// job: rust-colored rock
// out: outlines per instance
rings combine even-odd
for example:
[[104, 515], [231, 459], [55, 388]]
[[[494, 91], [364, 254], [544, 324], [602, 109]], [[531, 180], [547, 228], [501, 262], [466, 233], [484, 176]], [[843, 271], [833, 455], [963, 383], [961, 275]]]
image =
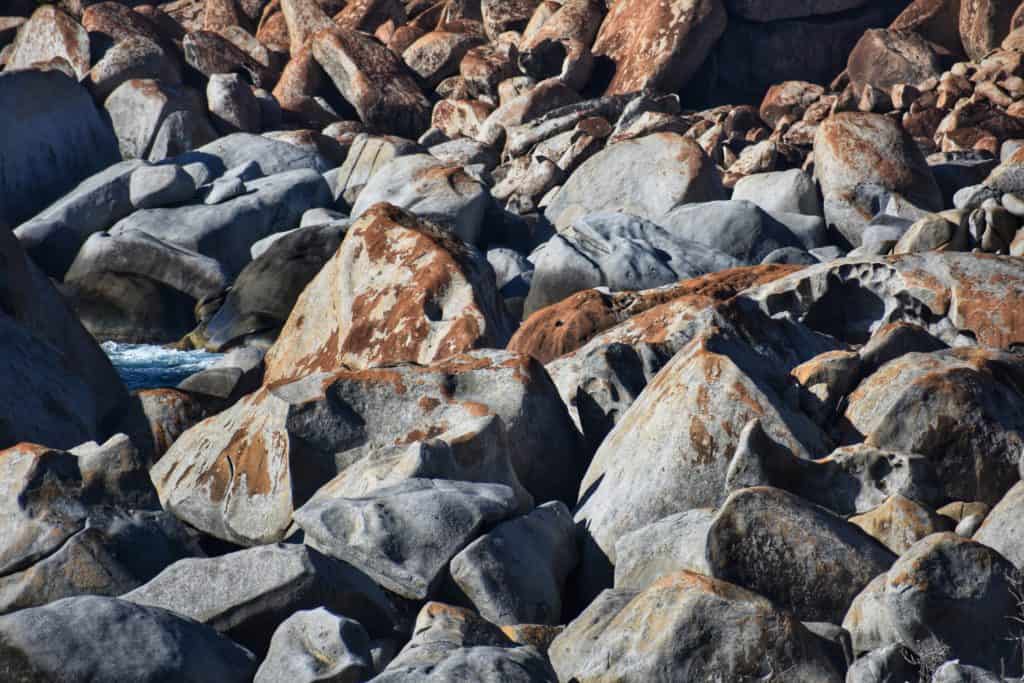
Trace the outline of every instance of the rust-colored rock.
[[398, 57], [386, 47], [368, 35], [355, 31], [334, 27], [319, 32], [312, 40], [313, 55], [342, 95], [355, 109], [361, 120], [371, 128], [415, 139], [429, 126], [430, 105], [413, 78]]
[[340, 249], [300, 297], [272, 350], [267, 353], [265, 377], [267, 384], [343, 367], [364, 368], [406, 362], [426, 364], [479, 347], [504, 348], [511, 333], [511, 323], [496, 294], [493, 272], [482, 255], [442, 229], [388, 204], [372, 206], [349, 230]]
[[787, 81], [782, 83], [771, 86], [765, 95], [759, 109], [760, 118], [770, 127], [775, 128], [781, 119], [788, 117], [794, 120], [798, 120], [804, 115], [808, 108], [824, 95], [824, 88], [816, 84], [800, 81]]
[[959, 20], [961, 0], [915, 0], [890, 24], [889, 29], [895, 31], [914, 32], [951, 55], [958, 56], [964, 55], [959, 32]]
[[[671, 286], [636, 292], [605, 293], [594, 289], [576, 293], [560, 302], [537, 311], [524, 322], [509, 342], [508, 349], [536, 358], [544, 364], [580, 348], [598, 334], [628, 320], [635, 327], [645, 327], [646, 318], [640, 320], [640, 314], [667, 302], [684, 297], [705, 297], [709, 303], [726, 300], [748, 288], [767, 283], [800, 270], [800, 266], [780, 265], [769, 265], [731, 269], [684, 281]], [[650, 334], [657, 334], [656, 328], [650, 327]]]
[[961, 0], [959, 19], [959, 31], [964, 50], [971, 60], [979, 61], [991, 50], [999, 46], [1003, 39], [1010, 33], [1012, 19], [1018, 3], [1008, 0]]
[[290, 46], [290, 54], [296, 55], [311, 37], [319, 31], [332, 25], [331, 19], [323, 10], [315, 0], [280, 0], [280, 8], [287, 30]]
[[11, 51], [6, 64], [6, 69], [20, 69], [27, 68], [37, 63], [45, 63], [59, 57], [65, 59], [70, 64], [79, 80], [85, 77], [90, 67], [90, 42], [86, 30], [70, 16], [52, 5], [45, 5], [38, 8], [20, 29], [11, 47]]
[[372, 33], [389, 20], [399, 27], [406, 22], [406, 13], [402, 3], [398, 0], [350, 0], [341, 11], [333, 17], [334, 23], [342, 28]]
[[605, 94], [622, 94], [648, 88], [669, 92], [680, 90], [691, 79], [725, 30], [727, 19], [721, 0], [619, 0], [613, 4], [602, 25], [594, 45], [594, 55], [609, 58], [614, 64], [614, 73]]

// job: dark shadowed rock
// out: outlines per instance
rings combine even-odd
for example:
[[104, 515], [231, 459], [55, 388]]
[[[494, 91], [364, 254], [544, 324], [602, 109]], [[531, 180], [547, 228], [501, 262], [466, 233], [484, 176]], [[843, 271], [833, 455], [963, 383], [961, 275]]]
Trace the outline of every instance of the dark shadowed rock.
[[992, 509], [985, 518], [984, 522], [974, 535], [973, 539], [994, 549], [1020, 569], [1024, 569], [1024, 520], [1021, 513], [1024, 506], [1024, 482], [1017, 482]]
[[199, 683], [211, 680], [243, 683], [251, 680], [258, 663], [249, 651], [218, 634], [211, 628], [160, 609], [140, 606], [114, 598], [84, 596], [64, 599], [45, 606], [20, 611], [0, 618], [0, 674], [12, 681], [60, 681], [70, 683], [131, 680], [146, 683], [174, 680], [184, 683]]

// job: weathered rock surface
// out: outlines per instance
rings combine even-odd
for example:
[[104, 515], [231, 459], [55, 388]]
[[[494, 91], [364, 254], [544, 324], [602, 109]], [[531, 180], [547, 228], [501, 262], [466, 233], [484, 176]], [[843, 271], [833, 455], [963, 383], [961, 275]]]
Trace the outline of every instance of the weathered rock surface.
[[479, 347], [502, 348], [512, 333], [511, 321], [496, 294], [493, 271], [483, 255], [442, 228], [390, 205], [382, 204], [370, 208], [348, 231], [342, 245], [299, 298], [275, 346], [268, 352], [266, 379], [268, 383], [342, 367], [371, 367], [409, 361], [427, 364]]
[[708, 508], [698, 508], [669, 516], [627, 534], [616, 542], [615, 590], [642, 590], [664, 576], [681, 571], [686, 571], [710, 576], [712, 572], [706, 556], [708, 532], [715, 517], [714, 509]]
[[359, 622], [335, 614], [322, 607], [315, 609], [295, 612], [283, 622], [274, 633], [267, 655], [256, 674], [255, 683], [273, 683], [286, 680], [301, 683], [323, 680], [356, 681], [368, 679], [374, 673], [370, 650], [371, 642], [364, 628]]
[[450, 571], [453, 581], [482, 616], [492, 623], [500, 625], [531, 624], [560, 624], [562, 611], [562, 593], [565, 581], [577, 560], [574, 525], [570, 511], [563, 503], [556, 501], [541, 506], [527, 515], [500, 524], [491, 531], [473, 542], [451, 560]]
[[1018, 482], [1009, 490], [984, 518], [984, 522], [974, 535], [973, 539], [994, 549], [1011, 562], [1020, 570], [1024, 565], [1024, 530], [1021, 526], [1021, 509], [1024, 499], [1024, 483]]
[[729, 583], [684, 571], [663, 577], [642, 591], [617, 589], [605, 591], [554, 640], [548, 653], [560, 680], [587, 683], [608, 679], [667, 681], [680, 674], [694, 680], [713, 680], [719, 676], [732, 680], [761, 676], [766, 664], [770, 671], [784, 671], [795, 680], [842, 681], [843, 677], [819, 641], [789, 613], [777, 609], [767, 599]]
[[436, 591], [450, 560], [486, 527], [507, 518], [518, 507], [513, 491], [508, 486], [423, 479], [411, 479], [397, 485], [381, 489], [364, 498], [317, 498], [295, 512], [295, 521], [306, 533], [306, 542], [364, 572], [385, 588], [410, 599], [426, 599]]

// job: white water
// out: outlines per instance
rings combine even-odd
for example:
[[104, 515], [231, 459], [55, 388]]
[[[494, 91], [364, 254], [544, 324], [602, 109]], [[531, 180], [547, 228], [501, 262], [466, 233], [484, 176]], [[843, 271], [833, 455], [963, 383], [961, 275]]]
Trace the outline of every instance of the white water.
[[130, 391], [145, 389], [175, 386], [189, 376], [206, 368], [219, 359], [222, 355], [200, 351], [181, 351], [154, 345], [130, 344], [122, 344], [114, 342], [106, 342], [101, 345]]

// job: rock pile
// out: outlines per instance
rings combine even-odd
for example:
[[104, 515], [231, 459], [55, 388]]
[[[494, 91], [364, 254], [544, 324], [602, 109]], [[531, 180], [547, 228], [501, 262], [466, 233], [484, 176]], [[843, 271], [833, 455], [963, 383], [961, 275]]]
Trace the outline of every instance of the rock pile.
[[[670, 681], [944, 682], [1021, 680], [1024, 648], [1024, 5], [1002, 0], [183, 0], [143, 3], [9, 0], [0, 7], [0, 396], [0, 681], [371, 681], [586, 683]], [[171, 344], [225, 355], [178, 386], [128, 392], [98, 343]]]

